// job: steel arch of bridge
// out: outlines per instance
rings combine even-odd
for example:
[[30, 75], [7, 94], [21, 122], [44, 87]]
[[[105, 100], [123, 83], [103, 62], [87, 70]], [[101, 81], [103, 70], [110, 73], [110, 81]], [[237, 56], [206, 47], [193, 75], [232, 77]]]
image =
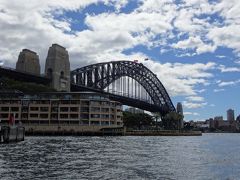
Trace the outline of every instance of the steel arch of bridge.
[[175, 111], [175, 108], [166, 90], [156, 75], [141, 63], [138, 63], [130, 61], [112, 61], [109, 62], [94, 64], [79, 68], [71, 72], [71, 84], [75, 85], [88, 88], [93, 90], [105, 92], [104, 91], [105, 88], [118, 79], [124, 76], [128, 76], [138, 82], [144, 88], [151, 98], [153, 104], [149, 104], [149, 106], [153, 106], [158, 108], [158, 111], [162, 114], [164, 114], [171, 111]]

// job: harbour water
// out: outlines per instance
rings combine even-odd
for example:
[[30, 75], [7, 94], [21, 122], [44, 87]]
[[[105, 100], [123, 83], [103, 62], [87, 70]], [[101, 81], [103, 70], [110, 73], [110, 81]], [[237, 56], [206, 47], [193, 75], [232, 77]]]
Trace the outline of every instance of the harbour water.
[[228, 134], [203, 134], [203, 136], [181, 137], [171, 137], [153, 136], [155, 137], [133, 136], [103, 137], [43, 137], [26, 137], [25, 141], [18, 143], [0, 145], [0, 179], [8, 180], [17, 179], [138, 179], [200, 179], [240, 179], [240, 134]]

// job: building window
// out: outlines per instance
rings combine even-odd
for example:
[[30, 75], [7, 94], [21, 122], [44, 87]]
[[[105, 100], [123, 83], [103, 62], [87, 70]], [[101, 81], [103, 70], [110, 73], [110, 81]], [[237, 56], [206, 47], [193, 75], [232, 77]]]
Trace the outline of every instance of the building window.
[[70, 114], [70, 119], [78, 119], [78, 114]]
[[70, 112], [78, 112], [78, 107], [70, 107]]
[[48, 112], [49, 108], [48, 110], [48, 107], [40, 107], [40, 111], [43, 112]]
[[109, 121], [103, 121], [102, 120], [101, 125], [109, 125]]
[[47, 119], [48, 118], [48, 114], [40, 114], [40, 118], [43, 119]]
[[60, 111], [63, 112], [68, 112], [68, 107], [60, 107]]
[[91, 101], [91, 105], [94, 106], [100, 106], [101, 104], [101, 102], [97, 101]]
[[91, 125], [99, 125], [101, 123], [98, 121], [91, 121]]
[[87, 114], [82, 114], [80, 115], [81, 119], [89, 119], [89, 115]]
[[30, 114], [30, 118], [38, 118], [38, 114]]
[[85, 112], [88, 113], [89, 111], [89, 107], [81, 107], [81, 112]]
[[38, 111], [40, 109], [37, 107], [30, 107], [30, 110], [33, 111]]
[[100, 107], [91, 107], [91, 111], [94, 112], [100, 112]]
[[109, 108], [102, 108], [101, 111], [107, 113], [109, 113]]
[[9, 111], [9, 107], [3, 107], [0, 109], [4, 112], [8, 111], [7, 112]]
[[107, 114], [103, 114], [102, 113], [101, 118], [106, 119], [110, 118], [109, 117], [109, 115]]
[[9, 116], [9, 114], [7, 113], [2, 113], [1, 116], [1, 118], [8, 118]]
[[77, 100], [71, 100], [71, 104], [79, 104], [79, 101]]
[[105, 106], [108, 106], [109, 104], [109, 102], [105, 101], [104, 100], [101, 104]]
[[81, 101], [81, 105], [89, 106], [89, 101]]
[[89, 117], [94, 118], [100, 118], [100, 114], [91, 114], [91, 116]]
[[58, 107], [52, 107], [51, 110], [53, 112], [58, 112]]
[[14, 112], [19, 111], [19, 107], [11, 107], [11, 111]]
[[63, 119], [68, 119], [68, 114], [60, 114], [60, 118]]

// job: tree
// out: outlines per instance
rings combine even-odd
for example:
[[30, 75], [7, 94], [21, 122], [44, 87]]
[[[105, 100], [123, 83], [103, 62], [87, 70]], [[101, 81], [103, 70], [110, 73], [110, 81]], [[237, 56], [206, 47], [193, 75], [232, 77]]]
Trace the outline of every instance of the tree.
[[175, 130], [180, 129], [180, 122], [183, 118], [184, 117], [180, 114], [176, 112], [173, 111], [169, 113], [164, 116], [162, 120], [163, 122], [164, 128], [167, 129]]
[[57, 91], [47, 86], [40, 84], [32, 83], [28, 82], [24, 82], [18, 81], [11, 79], [3, 77], [0, 80], [0, 89], [9, 90], [18, 90], [24, 93], [28, 93], [45, 92], [52, 92]]
[[123, 121], [124, 125], [128, 128], [138, 129], [142, 129], [142, 127], [151, 126], [154, 124], [154, 118], [148, 114], [144, 113], [135, 114], [133, 113], [124, 111], [123, 114]]

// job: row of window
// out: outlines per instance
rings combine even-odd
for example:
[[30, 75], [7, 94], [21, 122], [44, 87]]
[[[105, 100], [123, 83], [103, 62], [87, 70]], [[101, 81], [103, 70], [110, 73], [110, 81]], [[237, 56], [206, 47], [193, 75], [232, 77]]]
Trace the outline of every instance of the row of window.
[[114, 106], [120, 105], [120, 104], [116, 102], [102, 101], [93, 101], [75, 100], [21, 100], [0, 100], [0, 104], [21, 104], [26, 106], [30, 104], [49, 104], [53, 105], [66, 104], [79, 104], [87, 106], [91, 105], [95, 105], [100, 106], [98, 105], [105, 106], [109, 106], [107, 105]]
[[[79, 111], [79, 107], [60, 107], [60, 111], [63, 112], [77, 112]], [[18, 112], [20, 109], [20, 107], [1, 107], [0, 111], [1, 110], [3, 112], [8, 112], [10, 110], [12, 112]], [[48, 107], [30, 107], [30, 111], [35, 111], [48, 112], [50, 108]], [[92, 107], [91, 106], [91, 111], [94, 112], [104, 112], [109, 113], [109, 108]], [[89, 108], [87, 107], [81, 107], [81, 112], [89, 112]], [[51, 110], [53, 112], [58, 112], [58, 107], [52, 107]], [[27, 107], [23, 107], [22, 110], [23, 112], [27, 112], [28, 110], [28, 108]], [[111, 108], [111, 111], [113, 112], [116, 110], [113, 108]], [[121, 111], [121, 109], [117, 109], [117, 112]]]
[[[82, 119], [89, 119], [89, 115], [87, 114], [81, 114], [80, 116], [77, 114], [59, 114], [59, 118], [62, 119], [79, 119], [79, 116]], [[39, 114], [31, 113], [30, 115], [29, 113], [29, 118], [36, 118], [45, 119], [49, 119], [49, 115], [51, 118], [52, 119], [58, 119], [58, 114], [50, 114], [52, 115], [46, 114]], [[114, 115], [102, 114], [90, 114], [90, 118], [97, 119], [114, 119], [115, 117]], [[9, 114], [7, 113], [2, 113], [1, 115], [0, 113], [0, 118], [9, 118]], [[27, 119], [28, 118], [28, 114], [24, 113], [21, 118], [23, 119]], [[19, 114], [15, 114], [15, 118], [19, 118]], [[121, 117], [122, 116], [117, 116], [117, 119], [120, 119]]]
[[[75, 121], [59, 120], [61, 121], [55, 120], [49, 120], [51, 121], [47, 120], [22, 120], [20, 121], [24, 124], [64, 124], [69, 125], [73, 124], [78, 125], [99, 125], [104, 126], [113, 125], [116, 123], [113, 121], [91, 121], [87, 120]], [[116, 122], [117, 125], [122, 125], [122, 122]], [[3, 121], [3, 123], [7, 123], [7, 121]], [[18, 121], [14, 122], [17, 124], [18, 124]]]

